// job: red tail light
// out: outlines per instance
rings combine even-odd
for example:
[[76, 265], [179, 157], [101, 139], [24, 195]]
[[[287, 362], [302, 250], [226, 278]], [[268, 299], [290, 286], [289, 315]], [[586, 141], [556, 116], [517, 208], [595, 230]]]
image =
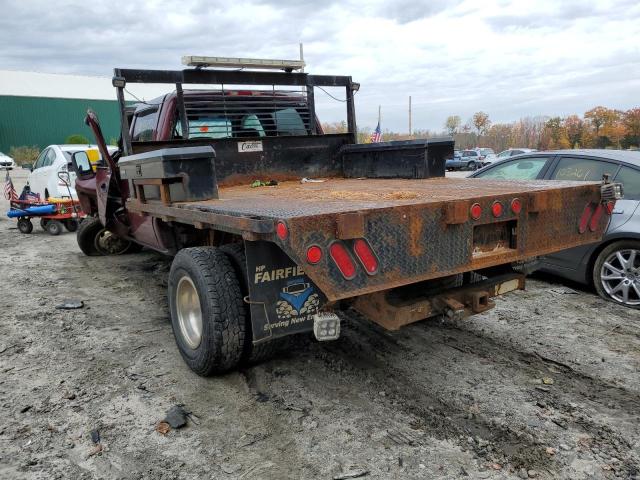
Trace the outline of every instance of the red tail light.
[[313, 245], [308, 248], [306, 255], [308, 263], [313, 264], [317, 264], [322, 258], [322, 250], [319, 246], [315, 245]]
[[608, 201], [606, 205], [606, 211], [608, 215], [610, 215], [612, 214], [615, 207], [615, 201]]
[[278, 237], [282, 240], [285, 240], [288, 236], [288, 229], [285, 223], [281, 221], [279, 221], [276, 226], [276, 233]]
[[522, 202], [517, 198], [516, 198], [512, 200], [511, 205], [511, 209], [513, 213], [517, 215], [521, 212], [522, 208]]
[[356, 273], [356, 269], [352, 259], [343, 243], [339, 242], [334, 242], [329, 248], [329, 252], [331, 257], [345, 278], [349, 280], [354, 278]]
[[593, 232], [597, 229], [598, 224], [601, 218], [605, 211], [605, 207], [601, 204], [598, 204], [597, 208], [596, 209], [593, 214], [589, 223], [589, 230]]
[[497, 218], [501, 216], [502, 216], [503, 211], [503, 207], [501, 203], [497, 201], [493, 203], [492, 208], [492, 212], [493, 216]]
[[477, 220], [481, 217], [482, 211], [480, 204], [476, 203], [475, 203], [471, 206], [470, 210], [470, 214], [472, 218], [472, 219]]
[[593, 208], [591, 203], [588, 203], [584, 208], [579, 224], [579, 233], [584, 233], [587, 229], [589, 222], [590, 219], [593, 212]]
[[366, 240], [362, 239], [356, 239], [353, 245], [354, 251], [356, 255], [360, 261], [365, 270], [368, 274], [372, 275], [376, 273], [378, 269], [378, 261], [375, 255]]

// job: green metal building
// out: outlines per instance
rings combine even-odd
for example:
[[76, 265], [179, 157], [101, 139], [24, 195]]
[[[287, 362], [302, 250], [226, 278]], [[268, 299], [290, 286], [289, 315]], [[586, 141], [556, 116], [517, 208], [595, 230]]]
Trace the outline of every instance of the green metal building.
[[[70, 135], [79, 134], [87, 138], [91, 143], [95, 142], [92, 132], [83, 122], [87, 109], [92, 109], [97, 113], [105, 138], [109, 142], [119, 137], [119, 115], [115, 89], [111, 86], [111, 77], [96, 77], [11, 71], [0, 71], [0, 151], [9, 154], [11, 147], [36, 146], [41, 149], [51, 144], [63, 144]], [[135, 96], [152, 98], [162, 93], [158, 88], [147, 88], [146, 91], [137, 90]], [[133, 97], [126, 99], [133, 101]]]
[[91, 143], [95, 143], [92, 132], [84, 123], [84, 117], [88, 108], [95, 111], [100, 121], [106, 140], [118, 137], [119, 115], [116, 101], [103, 100], [8, 96], [0, 95], [0, 151], [8, 153], [12, 147], [29, 146], [37, 146], [41, 149], [51, 144], [63, 144], [70, 135], [79, 134], [89, 139]]

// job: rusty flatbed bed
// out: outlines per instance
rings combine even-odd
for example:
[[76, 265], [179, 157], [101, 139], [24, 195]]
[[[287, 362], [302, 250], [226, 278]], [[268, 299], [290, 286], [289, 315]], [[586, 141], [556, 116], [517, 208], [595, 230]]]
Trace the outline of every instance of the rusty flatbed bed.
[[[329, 179], [321, 183], [284, 182], [272, 187], [237, 186], [219, 188], [219, 199], [167, 204], [158, 201], [143, 203], [131, 198], [127, 206], [131, 211], [151, 215], [163, 221], [187, 223], [203, 229], [211, 228], [242, 235], [247, 240], [265, 240], [274, 242], [298, 264], [305, 264], [305, 254], [310, 245], [320, 245], [325, 250], [333, 241], [366, 238], [381, 259], [380, 271], [374, 276], [362, 275], [347, 281], [324, 256], [319, 264], [305, 266], [305, 271], [331, 301], [448, 275], [519, 261], [599, 240], [608, 222], [606, 214], [590, 229], [579, 232], [580, 218], [586, 205], [600, 200], [600, 182], [534, 181], [513, 181], [445, 178], [420, 180], [398, 179]], [[289, 233], [286, 239], [277, 238], [276, 229], [277, 222], [285, 222]], [[470, 207], [477, 203], [482, 208], [482, 215], [475, 219], [470, 217]], [[509, 208], [515, 198], [521, 202], [522, 210], [516, 213]], [[495, 202], [502, 204], [503, 210], [497, 217], [491, 213]]]
[[[175, 209], [254, 219], [282, 219], [351, 212], [366, 210], [477, 199], [505, 195], [525, 195], [534, 192], [556, 191], [571, 187], [583, 188], [590, 183], [580, 182], [532, 180], [528, 181], [513, 181], [455, 178], [437, 178], [416, 180], [398, 179], [354, 179], [330, 178], [318, 183], [302, 183], [298, 181], [282, 182], [275, 186], [259, 187], [254, 188], [247, 185], [219, 188], [219, 199], [203, 201], [171, 203], [171, 213], [176, 213]], [[167, 212], [166, 208], [157, 202], [134, 206], [134, 210], [150, 213]], [[595, 182], [590, 185], [600, 185]]]

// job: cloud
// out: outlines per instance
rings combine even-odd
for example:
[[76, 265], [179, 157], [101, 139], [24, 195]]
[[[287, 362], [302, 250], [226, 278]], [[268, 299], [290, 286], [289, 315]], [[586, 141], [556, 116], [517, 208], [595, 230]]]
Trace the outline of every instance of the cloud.
[[[412, 95], [415, 128], [440, 130], [447, 115], [458, 114], [465, 120], [478, 110], [487, 111], [494, 122], [509, 121], [525, 116], [580, 113], [598, 104], [624, 109], [637, 106], [640, 51], [634, 42], [640, 35], [640, 3], [633, 0], [564, 1], [466, 0], [396, 1], [374, 0], [364, 3], [351, 0], [315, 2], [296, 0], [195, 0], [171, 1], [79, 0], [12, 2], [0, 0], [4, 14], [0, 19], [0, 66], [11, 69], [110, 76], [114, 67], [181, 68], [180, 59], [184, 54], [278, 58], [297, 58], [299, 42], [303, 42], [309, 72], [350, 75], [363, 86], [356, 99], [359, 125], [375, 126], [378, 104], [383, 106], [383, 127], [406, 131], [408, 96]], [[316, 95], [322, 120], [337, 121], [344, 117], [344, 105], [320, 93]]]

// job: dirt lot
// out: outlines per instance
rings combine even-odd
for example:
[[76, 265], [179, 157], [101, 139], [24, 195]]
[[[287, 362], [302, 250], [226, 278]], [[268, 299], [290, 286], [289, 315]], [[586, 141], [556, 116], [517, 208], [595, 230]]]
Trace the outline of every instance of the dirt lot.
[[[305, 338], [297, 340], [288, 352], [270, 362], [222, 377], [203, 379], [189, 372], [175, 347], [167, 312], [165, 293], [169, 259], [151, 252], [119, 257], [88, 258], [81, 255], [70, 232], [54, 238], [35, 227], [33, 235], [20, 235], [12, 221], [0, 218], [0, 275], [3, 287], [0, 303], [0, 478], [298, 479], [333, 478], [362, 474], [369, 478], [638, 478], [640, 459], [640, 314], [601, 300], [588, 291], [575, 291], [543, 279], [529, 280], [527, 290], [498, 299], [496, 309], [456, 324], [435, 320], [423, 322], [391, 335], [354, 314], [344, 315], [344, 332], [339, 341], [320, 344]], [[187, 426], [163, 435], [155, 430], [169, 408], [178, 403], [192, 413]], [[67, 298], [83, 299], [84, 309], [56, 311], [55, 306]], [[18, 185], [24, 172], [14, 174]]]

